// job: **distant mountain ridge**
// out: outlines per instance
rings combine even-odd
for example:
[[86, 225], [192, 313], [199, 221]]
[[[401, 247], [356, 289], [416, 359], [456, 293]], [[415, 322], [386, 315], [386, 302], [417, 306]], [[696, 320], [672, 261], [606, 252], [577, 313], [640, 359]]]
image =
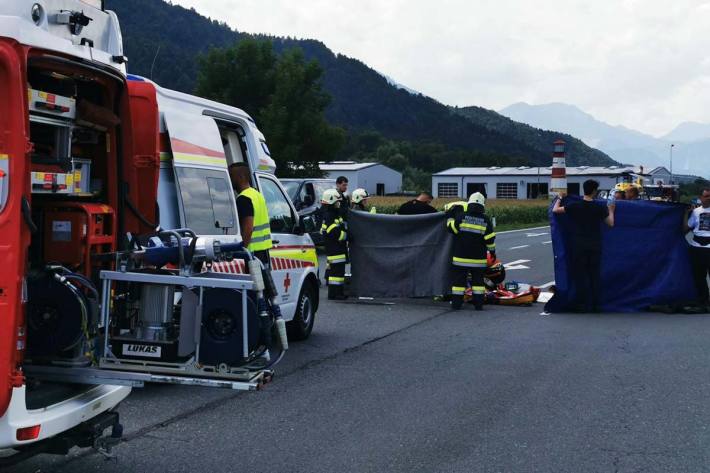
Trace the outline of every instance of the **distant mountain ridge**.
[[569, 134], [552, 131], [547, 127], [535, 127], [511, 119], [491, 110], [476, 106], [458, 108], [453, 106], [452, 110], [490, 129], [505, 134], [514, 134], [522, 140], [541, 152], [549, 152], [550, 144], [559, 139], [565, 140], [567, 144], [568, 160], [568, 165], [608, 165], [608, 157], [602, 152], [589, 146], [577, 138]]
[[663, 140], [673, 142], [673, 141], [682, 142], [694, 142], [708, 140], [710, 139], [710, 124], [694, 122], [683, 122], [670, 132], [662, 137]]
[[[333, 52], [319, 41], [265, 36], [257, 36], [271, 40], [277, 53], [293, 47], [301, 47], [307, 59], [316, 59], [324, 70], [323, 87], [333, 97], [325, 115], [330, 123], [344, 127], [353, 134], [376, 132], [389, 139], [420, 143], [438, 143], [452, 150], [470, 150], [469, 165], [477, 165], [476, 159], [486, 158], [531, 165], [549, 165], [551, 142], [545, 147], [524, 128], [511, 124], [504, 126], [490, 126], [478, 121], [478, 116], [464, 116], [433, 99], [401, 85], [357, 60]], [[195, 11], [158, 0], [106, 0], [106, 6], [117, 13], [122, 29], [129, 72], [149, 76], [162, 86], [193, 93], [199, 67], [197, 59], [212, 47], [228, 47], [248, 35], [230, 29], [226, 24], [208, 19]], [[601, 165], [616, 164], [611, 158], [579, 142], [576, 164]]]
[[621, 126], [612, 126], [600, 120], [572, 105], [559, 103], [532, 105], [525, 103], [517, 103], [500, 110], [501, 114], [515, 120], [536, 127], [557, 129], [571, 134], [579, 138], [587, 144], [601, 150], [615, 160], [627, 164], [637, 164], [649, 167], [661, 166], [670, 167], [670, 145], [674, 142], [673, 157], [674, 174], [693, 174], [710, 178], [710, 125], [695, 123], [683, 123], [664, 137], [658, 138]]

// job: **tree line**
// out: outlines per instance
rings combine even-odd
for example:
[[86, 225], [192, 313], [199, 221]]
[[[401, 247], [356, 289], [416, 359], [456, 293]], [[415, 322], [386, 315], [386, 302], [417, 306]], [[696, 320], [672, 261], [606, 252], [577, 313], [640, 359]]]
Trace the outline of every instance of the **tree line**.
[[358, 132], [331, 125], [324, 115], [331, 99], [322, 86], [323, 71], [316, 59], [307, 61], [300, 48], [294, 47], [276, 54], [271, 41], [267, 39], [247, 38], [229, 47], [212, 49], [200, 57], [195, 94], [243, 109], [253, 117], [266, 137], [281, 177], [320, 177], [318, 162], [347, 159], [363, 162], [372, 161], [381, 163], [403, 173], [403, 188], [407, 190], [421, 190], [430, 188], [431, 173], [453, 166], [523, 165], [527, 160], [522, 157], [511, 157], [501, 153], [487, 153], [449, 147], [434, 141], [393, 140], [374, 130]]

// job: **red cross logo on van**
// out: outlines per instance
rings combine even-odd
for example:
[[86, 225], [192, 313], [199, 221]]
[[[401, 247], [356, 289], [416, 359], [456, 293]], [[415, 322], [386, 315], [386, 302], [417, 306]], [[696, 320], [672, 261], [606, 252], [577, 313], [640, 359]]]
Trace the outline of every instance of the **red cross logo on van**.
[[291, 283], [290, 274], [288, 273], [287, 272], [286, 277], [284, 280], [284, 288], [285, 292], [288, 292], [291, 285]]

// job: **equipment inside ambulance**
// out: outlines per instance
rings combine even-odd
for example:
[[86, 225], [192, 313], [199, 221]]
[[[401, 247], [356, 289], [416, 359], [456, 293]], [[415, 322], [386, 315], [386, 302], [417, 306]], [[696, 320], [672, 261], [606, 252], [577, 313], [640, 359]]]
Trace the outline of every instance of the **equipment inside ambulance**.
[[[32, 2], [4, 1], [0, 7], [0, 241], [0, 361], [0, 449], [15, 448], [13, 456], [0, 455], [0, 467], [40, 452], [65, 453], [74, 445], [107, 449], [120, 439], [122, 429], [115, 408], [136, 386], [156, 382], [255, 390], [272, 377], [271, 369], [288, 347], [287, 329], [293, 339], [309, 336], [318, 306], [317, 261], [306, 221], [301, 221], [273, 173], [274, 165], [264, 138], [250, 117], [237, 109], [164, 89], [144, 80], [127, 80], [116, 14], [79, 0], [44, 0]], [[266, 197], [274, 243], [271, 274], [241, 246], [235, 201], [226, 169], [229, 162], [245, 161], [253, 171], [254, 184]]]

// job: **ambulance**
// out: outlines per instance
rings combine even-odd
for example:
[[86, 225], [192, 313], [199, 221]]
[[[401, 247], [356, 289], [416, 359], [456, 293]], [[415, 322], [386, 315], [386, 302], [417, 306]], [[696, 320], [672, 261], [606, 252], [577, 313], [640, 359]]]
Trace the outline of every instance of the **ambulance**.
[[[290, 338], [303, 339], [310, 335], [318, 306], [317, 262], [308, 220], [300, 219], [274, 173], [274, 163], [265, 140], [252, 119], [241, 110], [162, 88], [144, 78], [128, 76], [118, 18], [98, 0], [5, 0], [0, 6], [0, 297], [0, 468], [39, 453], [65, 454], [73, 445], [107, 451], [120, 440], [122, 429], [116, 408], [135, 387], [151, 381], [253, 390], [268, 379], [268, 370], [254, 368], [253, 360], [268, 353], [259, 324], [264, 314], [257, 278], [245, 274], [248, 260], [219, 250], [241, 242], [235, 198], [227, 171], [230, 162], [247, 162], [252, 172], [253, 184], [267, 199], [274, 246], [270, 260], [276, 295], [272, 303], [282, 309], [276, 321], [286, 320]], [[179, 254], [180, 265], [150, 267], [147, 256], [153, 251]], [[189, 242], [189, 266], [181, 245]]]
[[[226, 169], [232, 163], [247, 163], [252, 171], [252, 184], [265, 198], [270, 218], [273, 247], [270, 251], [272, 272], [282, 312], [288, 324], [290, 338], [300, 340], [307, 339], [312, 330], [319, 301], [318, 263], [315, 246], [308, 233], [315, 230], [315, 222], [309, 217], [300, 217], [284, 188], [274, 174], [276, 168], [265, 139], [252, 118], [242, 110], [198, 97], [163, 88], [142, 77], [129, 75], [128, 87], [134, 97], [147, 97], [157, 101], [159, 116], [160, 170], [157, 200], [160, 226], [164, 228], [190, 228], [200, 235], [224, 241], [240, 240], [235, 199]], [[226, 273], [240, 274], [245, 272], [244, 262], [239, 259], [229, 262], [218, 262], [213, 265], [215, 270]]]

